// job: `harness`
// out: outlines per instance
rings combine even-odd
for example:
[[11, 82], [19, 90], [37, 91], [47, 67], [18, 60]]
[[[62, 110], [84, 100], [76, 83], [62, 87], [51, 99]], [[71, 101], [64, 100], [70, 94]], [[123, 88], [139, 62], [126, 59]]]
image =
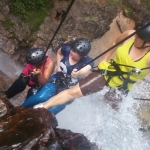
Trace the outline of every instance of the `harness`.
[[[141, 70], [148, 69], [148, 68], [139, 69], [132, 66], [125, 65], [121, 64], [117, 64], [112, 58], [110, 61], [111, 66], [110, 64], [109, 69], [113, 68], [114, 70], [115, 68], [115, 71], [111, 71], [104, 69], [93, 70], [93, 72], [97, 72], [104, 76], [107, 75], [108, 77], [107, 81], [106, 82], [107, 87], [109, 82], [112, 78], [112, 77], [116, 76], [123, 81], [123, 84], [119, 86], [118, 85], [118, 89], [122, 91], [123, 93], [123, 94], [127, 95], [129, 91], [128, 86], [128, 84], [132, 84], [136, 82], [136, 81], [131, 80], [130, 77], [131, 75], [136, 74], [140, 74], [141, 72]], [[124, 66], [132, 68], [133, 69], [129, 72], [122, 71], [120, 67], [118, 66]], [[123, 76], [126, 75], [126, 77]]]
[[57, 76], [53, 79], [48, 82], [50, 82], [56, 84], [57, 88], [57, 93], [61, 92], [63, 90], [70, 88], [70, 82], [72, 78], [71, 79], [71, 75], [68, 75], [62, 72], [57, 72], [56, 75]]
[[[36, 76], [35, 76], [33, 72], [30, 72], [28, 76], [26, 76], [23, 74], [21, 74], [22, 79], [26, 84], [32, 88], [32, 93], [33, 95], [36, 94], [41, 87], [41, 86], [42, 85], [38, 84], [38, 80]], [[29, 82], [29, 81], [33, 81], [36, 83], [34, 85], [30, 85]]]

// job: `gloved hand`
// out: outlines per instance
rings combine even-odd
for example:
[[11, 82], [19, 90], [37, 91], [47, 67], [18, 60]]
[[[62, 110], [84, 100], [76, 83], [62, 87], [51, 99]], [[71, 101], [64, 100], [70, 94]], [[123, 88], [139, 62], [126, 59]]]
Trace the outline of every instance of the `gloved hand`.
[[78, 72], [77, 69], [73, 69], [72, 73], [71, 74], [72, 77], [77, 78], [78, 78], [79, 74], [79, 70]]
[[32, 108], [36, 109], [39, 108], [45, 108], [43, 107], [44, 103], [40, 103], [36, 105]]

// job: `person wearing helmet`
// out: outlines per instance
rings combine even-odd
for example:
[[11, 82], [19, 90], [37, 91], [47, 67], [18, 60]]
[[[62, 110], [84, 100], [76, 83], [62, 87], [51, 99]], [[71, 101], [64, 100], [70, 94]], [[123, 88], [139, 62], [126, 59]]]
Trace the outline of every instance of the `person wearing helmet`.
[[[90, 73], [91, 69], [94, 65], [94, 63], [93, 62], [89, 64], [85, 67], [78, 71], [78, 69], [79, 69], [92, 60], [88, 55], [89, 51], [90, 53], [91, 46], [90, 42], [86, 39], [84, 38], [80, 38], [74, 41], [73, 41], [71, 45], [62, 46], [57, 52], [57, 72], [51, 77], [50, 82], [49, 82], [42, 87], [42, 88], [37, 94], [30, 97], [21, 105], [24, 107], [32, 107], [37, 104], [43, 102], [47, 101], [50, 98], [56, 94], [63, 90], [71, 87], [75, 85], [77, 82]], [[55, 115], [65, 108], [66, 106], [66, 104], [56, 107], [52, 108], [49, 110], [55, 114]], [[54, 93], [54, 89], [56, 90], [55, 94]]]
[[[122, 97], [123, 94], [127, 96], [128, 92], [132, 89], [133, 84], [142, 79], [148, 74], [148, 70], [142, 68], [149, 68], [150, 66], [150, 19], [145, 19], [139, 23], [136, 28], [137, 29], [144, 27], [138, 33], [133, 36], [129, 38], [123, 43], [118, 47], [113, 49], [106, 53], [98, 66], [97, 70], [93, 72], [87, 76], [76, 85], [73, 88], [65, 90], [61, 92], [55, 96], [45, 103], [43, 104], [39, 104], [36, 108], [44, 107], [44, 108], [48, 109], [58, 105], [61, 105], [70, 101], [75, 98], [78, 98], [84, 96], [89, 95], [102, 90], [106, 85], [112, 89], [119, 89]], [[111, 47], [115, 45], [135, 32], [135, 30], [128, 30], [124, 32], [119, 36], [116, 39], [112, 44]], [[110, 59], [111, 56], [115, 51], [116, 53], [113, 60]], [[109, 98], [110, 101], [113, 102], [116, 97]], [[110, 92], [106, 93], [106, 96], [110, 96], [108, 95], [111, 94], [111, 89]], [[149, 27], [148, 25], [144, 28], [145, 24], [149, 24]]]
[[27, 84], [30, 88], [31, 87], [28, 91], [27, 97], [31, 96], [32, 95], [42, 86], [47, 82], [54, 70], [54, 63], [51, 57], [47, 56], [46, 55], [43, 49], [39, 48], [33, 48], [29, 50], [28, 50], [26, 54], [26, 59], [27, 63], [25, 68], [23, 70], [21, 74], [17, 80], [5, 91], [6, 97], [10, 99], [11, 98], [15, 96], [17, 94], [25, 90]]

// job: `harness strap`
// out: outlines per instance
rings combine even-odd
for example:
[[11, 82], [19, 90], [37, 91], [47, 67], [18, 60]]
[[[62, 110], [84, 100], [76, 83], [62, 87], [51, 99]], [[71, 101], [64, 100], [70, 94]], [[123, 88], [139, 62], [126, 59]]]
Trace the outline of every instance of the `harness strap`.
[[56, 75], [57, 76], [53, 79], [48, 81], [55, 84], [56, 84], [57, 88], [57, 93], [58, 93], [63, 90], [70, 88], [71, 75], [70, 77], [69, 75], [62, 73], [64, 72], [57, 72]]
[[[22, 79], [27, 85], [31, 87], [35, 87], [40, 88], [41, 86], [42, 85], [38, 84], [38, 79], [34, 76], [35, 75], [31, 73], [27, 76], [26, 76], [23, 74], [21, 74]], [[34, 81], [35, 84], [31, 85], [30, 83], [29, 85], [29, 81]]]
[[[93, 72], [97, 72], [103, 75], [107, 75], [108, 77], [107, 82], [106, 80], [106, 84], [107, 86], [110, 81], [112, 77], [117, 76], [123, 81], [123, 84], [119, 86], [118, 85], [118, 89], [123, 91], [123, 93], [127, 94], [129, 90], [128, 89], [128, 85], [129, 83], [132, 84], [136, 82], [130, 79], [130, 75], [134, 73], [138, 73], [134, 70], [137, 69], [131, 66], [129, 66], [133, 68], [134, 69], [130, 72], [126, 72], [121, 70], [118, 64], [113, 60], [111, 60], [110, 63], [111, 65], [107, 68], [109, 68], [113, 67], [115, 70], [116, 71], [111, 71], [104, 69], [93, 70]], [[127, 75], [127, 78], [126, 78], [122, 75]], [[141, 72], [138, 70], [139, 71], [138, 74]], [[126, 66], [125, 64], [124, 66]]]

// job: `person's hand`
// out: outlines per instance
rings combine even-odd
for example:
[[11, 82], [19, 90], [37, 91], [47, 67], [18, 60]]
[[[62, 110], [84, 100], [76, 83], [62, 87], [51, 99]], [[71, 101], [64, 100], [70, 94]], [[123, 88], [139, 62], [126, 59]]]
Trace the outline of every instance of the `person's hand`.
[[44, 106], [44, 103], [41, 103], [36, 105], [32, 108], [36, 109], [39, 108], [44, 108], [43, 104]]
[[33, 71], [34, 75], [38, 75], [42, 74], [41, 70], [39, 69], [33, 69]]
[[72, 73], [71, 74], [72, 77], [77, 78], [79, 75], [79, 71], [76, 70], [78, 69], [73, 69]]

